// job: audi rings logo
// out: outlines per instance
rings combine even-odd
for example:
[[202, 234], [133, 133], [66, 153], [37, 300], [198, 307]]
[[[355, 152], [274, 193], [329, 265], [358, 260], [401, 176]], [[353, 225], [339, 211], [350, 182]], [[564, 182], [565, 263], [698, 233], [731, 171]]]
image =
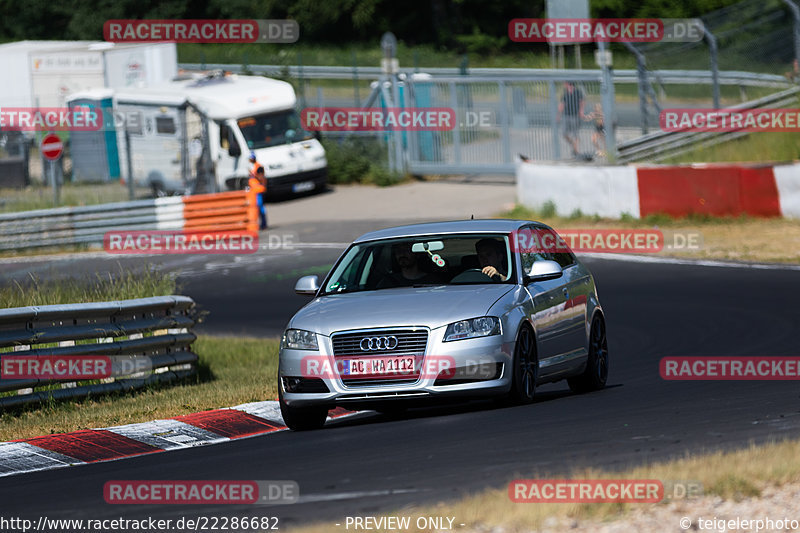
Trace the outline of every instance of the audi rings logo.
[[366, 337], [361, 340], [360, 347], [362, 351], [368, 351], [391, 350], [395, 349], [398, 345], [398, 339], [394, 336], [385, 336], [383, 337]]

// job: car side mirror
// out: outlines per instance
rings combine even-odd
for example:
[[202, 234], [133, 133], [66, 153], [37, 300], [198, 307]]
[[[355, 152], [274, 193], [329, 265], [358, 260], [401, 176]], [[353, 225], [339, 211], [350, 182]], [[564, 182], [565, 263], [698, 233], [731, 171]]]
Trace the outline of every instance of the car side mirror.
[[295, 290], [296, 294], [303, 295], [314, 295], [318, 292], [319, 288], [319, 281], [318, 276], [314, 275], [310, 275], [308, 276], [304, 276], [298, 279], [295, 286]]
[[526, 276], [526, 283], [529, 282], [543, 281], [560, 278], [563, 274], [563, 270], [558, 262], [550, 260], [543, 260], [539, 261], [535, 261], [532, 265]]

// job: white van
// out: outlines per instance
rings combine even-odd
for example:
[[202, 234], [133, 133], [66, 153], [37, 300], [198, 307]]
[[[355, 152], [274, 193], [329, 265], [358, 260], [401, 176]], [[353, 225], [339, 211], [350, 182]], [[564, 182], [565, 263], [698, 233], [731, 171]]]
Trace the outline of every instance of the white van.
[[182, 193], [193, 188], [198, 177], [212, 176], [212, 190], [242, 189], [246, 184], [252, 164], [247, 159], [254, 152], [259, 163], [264, 166], [268, 184], [268, 195], [323, 190], [327, 181], [327, 162], [324, 149], [312, 133], [302, 129], [297, 109], [295, 92], [289, 83], [257, 76], [242, 76], [217, 73], [174, 82], [157, 87], [116, 91], [113, 98], [122, 176], [127, 179], [128, 167], [126, 138], [130, 140], [133, 176], [137, 184], [150, 187], [157, 194]]

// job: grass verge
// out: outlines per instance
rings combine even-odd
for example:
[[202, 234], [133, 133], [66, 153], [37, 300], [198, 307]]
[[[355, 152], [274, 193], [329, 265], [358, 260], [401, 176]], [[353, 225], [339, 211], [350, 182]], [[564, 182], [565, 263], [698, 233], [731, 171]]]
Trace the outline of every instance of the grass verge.
[[154, 387], [131, 393], [92, 397], [79, 401], [60, 401], [3, 412], [0, 416], [0, 441], [29, 438], [42, 435], [141, 422], [173, 417], [200, 411], [277, 398], [277, 369], [279, 341], [249, 338], [199, 336], [193, 347], [199, 358], [197, 375], [189, 380], [172, 386]]
[[93, 277], [60, 279], [53, 273], [44, 280], [32, 274], [24, 281], [12, 280], [0, 287], [0, 308], [109, 301], [176, 294], [177, 288], [174, 277], [158, 270], [151, 266], [146, 266], [138, 270], [126, 270], [121, 267], [118, 272], [103, 275], [97, 274]]
[[[560, 478], [659, 479], [663, 482], [698, 481], [702, 484], [704, 495], [736, 501], [759, 496], [765, 488], [800, 481], [800, 463], [796, 459], [800, 453], [800, 441], [785, 441], [758, 446], [753, 445], [741, 450], [692, 455], [678, 460], [661, 462], [613, 473], [594, 469], [578, 470], [566, 473], [521, 472], [513, 478]], [[456, 529], [463, 531], [502, 531], [506, 533], [538, 530], [554, 519], [571, 519], [573, 524], [577, 521], [607, 522], [623, 519], [630, 510], [645, 512], [668, 504], [664, 502], [655, 504], [635, 503], [595, 503], [587, 504], [515, 503], [510, 500], [506, 487], [466, 496], [454, 502], [408, 507], [379, 516], [444, 516], [455, 517], [455, 524], [466, 524]], [[335, 529], [332, 523], [319, 523], [292, 530], [307, 533], [327, 532]], [[673, 524], [662, 524], [662, 531], [677, 530]], [[427, 529], [417, 529], [413, 517], [409, 531], [427, 531]], [[690, 500], [679, 500], [690, 506]], [[708, 506], [703, 507], [708, 515]]]
[[675, 219], [666, 215], [653, 215], [640, 219], [625, 217], [621, 220], [602, 218], [598, 216], [586, 216], [578, 211], [567, 217], [555, 215], [555, 206], [551, 204], [538, 211], [517, 205], [514, 209], [501, 213], [498, 217], [540, 221], [556, 229], [656, 228], [668, 233], [700, 233], [700, 249], [683, 251], [673, 250], [648, 255], [677, 257], [692, 259], [708, 259], [781, 263], [800, 263], [800, 221], [777, 218], [725, 217], [693, 216]]
[[[83, 206], [107, 203], [129, 201], [129, 192], [126, 186], [117, 183], [108, 183], [104, 184], [64, 184], [61, 189], [60, 200], [58, 207], [73, 206]], [[33, 185], [22, 189], [0, 189], [0, 213], [16, 212], [41, 209], [55, 208], [52, 188], [41, 185]], [[138, 188], [134, 190], [138, 200], [149, 195], [149, 190]]]
[[697, 162], [773, 162], [792, 161], [800, 158], [800, 137], [796, 133], [782, 132], [758, 132], [716, 145], [696, 149], [681, 155], [662, 161], [666, 164], [692, 163]]

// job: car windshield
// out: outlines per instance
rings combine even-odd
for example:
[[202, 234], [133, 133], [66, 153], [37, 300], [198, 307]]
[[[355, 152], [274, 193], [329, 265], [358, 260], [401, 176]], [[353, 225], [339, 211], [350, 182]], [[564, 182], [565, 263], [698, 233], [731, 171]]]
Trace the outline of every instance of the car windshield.
[[252, 116], [239, 119], [237, 123], [247, 143], [248, 148], [252, 150], [284, 144], [290, 141], [285, 134], [289, 130], [294, 130], [294, 135], [291, 142], [296, 142], [313, 138], [312, 133], [302, 129], [299, 116], [294, 109], [279, 112]]
[[506, 235], [496, 234], [454, 235], [426, 236], [372, 241], [353, 245], [340, 260], [324, 286], [322, 294], [330, 294], [388, 289], [399, 287], [506, 283], [514, 283], [514, 266]]

